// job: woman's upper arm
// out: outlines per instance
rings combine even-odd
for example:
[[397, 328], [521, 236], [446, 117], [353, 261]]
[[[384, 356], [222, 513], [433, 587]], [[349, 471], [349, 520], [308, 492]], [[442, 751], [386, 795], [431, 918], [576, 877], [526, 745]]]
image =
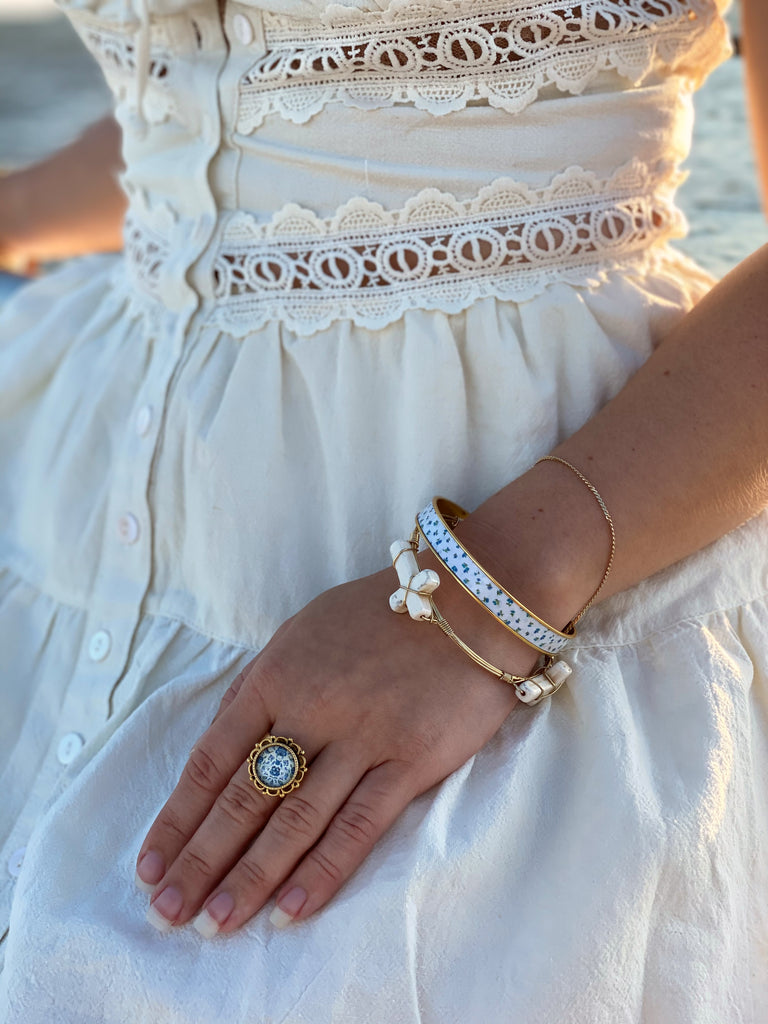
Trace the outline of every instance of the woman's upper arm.
[[768, 215], [768, 3], [764, 0], [742, 0], [742, 50], [747, 64], [747, 86], [753, 139], [759, 174], [763, 207]]

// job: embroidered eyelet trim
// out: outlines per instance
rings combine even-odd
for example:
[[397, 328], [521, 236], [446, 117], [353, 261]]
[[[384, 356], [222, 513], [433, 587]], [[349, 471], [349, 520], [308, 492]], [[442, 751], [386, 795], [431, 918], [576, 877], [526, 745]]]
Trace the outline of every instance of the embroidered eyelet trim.
[[[133, 94], [133, 84], [136, 74], [136, 45], [134, 39], [136, 27], [132, 21], [122, 25], [108, 28], [93, 18], [82, 16], [73, 17], [73, 24], [86, 47], [99, 64], [117, 103], [130, 102]], [[170, 117], [178, 118], [177, 104], [172, 90], [176, 57], [172, 51], [169, 40], [165, 39], [162, 20], [153, 24], [153, 36], [148, 67], [147, 89], [142, 102], [143, 113], [154, 123], [161, 123]]]
[[611, 68], [637, 85], [659, 64], [701, 79], [726, 53], [725, 26], [718, 20], [715, 0], [584, 0], [574, 5], [555, 0], [480, 5], [476, 0], [395, 0], [385, 10], [370, 12], [335, 5], [326, 9], [322, 25], [264, 14], [267, 52], [241, 77], [238, 128], [243, 134], [255, 130], [271, 112], [296, 123], [305, 123], [331, 101], [365, 109], [408, 102], [436, 116], [460, 109], [472, 100], [485, 99], [491, 105], [515, 113], [525, 109], [548, 85], [569, 93], [582, 93], [600, 72]]
[[125, 259], [131, 281], [142, 292], [156, 298], [160, 297], [163, 280], [163, 272], [170, 255], [170, 242], [148, 227], [146, 223], [129, 212], [126, 216], [123, 234]]
[[419, 308], [458, 312], [485, 296], [521, 301], [539, 292], [549, 283], [566, 280], [583, 285], [670, 237], [684, 235], [684, 219], [672, 202], [671, 191], [677, 180], [668, 167], [664, 177], [654, 176], [635, 160], [607, 181], [598, 181], [592, 173], [573, 166], [539, 191], [507, 179], [498, 179], [466, 203], [436, 189], [426, 189], [410, 200], [402, 210], [391, 212], [361, 197], [353, 198], [328, 221], [293, 203], [281, 209], [268, 224], [259, 224], [249, 215], [236, 212], [226, 224], [214, 262], [214, 322], [240, 336], [271, 320], [280, 320], [300, 334], [309, 334], [345, 317], [374, 330], [396, 321], [406, 310]]

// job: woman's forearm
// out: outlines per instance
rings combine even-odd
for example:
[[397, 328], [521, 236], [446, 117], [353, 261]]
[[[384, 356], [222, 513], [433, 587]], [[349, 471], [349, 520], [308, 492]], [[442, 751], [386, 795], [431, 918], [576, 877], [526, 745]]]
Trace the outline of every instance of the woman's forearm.
[[763, 208], [768, 214], [768, 62], [764, 59], [768, 41], [768, 6], [764, 0], [742, 0], [742, 27], [741, 44], [746, 63], [746, 75], [753, 143], [760, 177]]
[[[727, 276], [679, 324], [615, 398], [589, 422], [554, 451], [583, 471], [600, 490], [613, 516], [618, 540], [614, 567], [601, 598], [628, 587], [710, 543], [768, 505], [768, 245]], [[539, 464], [484, 503], [464, 524], [467, 549], [480, 551], [492, 572], [535, 611], [562, 625], [583, 605], [599, 582], [609, 550], [609, 530], [598, 505], [581, 482], [565, 467], [549, 462]]]
[[122, 223], [127, 201], [117, 181], [117, 173], [122, 169], [120, 129], [113, 118], [105, 118], [89, 128], [73, 143], [45, 160], [0, 179], [0, 263], [17, 266], [27, 261], [65, 257], [97, 251], [110, 251], [122, 247]]

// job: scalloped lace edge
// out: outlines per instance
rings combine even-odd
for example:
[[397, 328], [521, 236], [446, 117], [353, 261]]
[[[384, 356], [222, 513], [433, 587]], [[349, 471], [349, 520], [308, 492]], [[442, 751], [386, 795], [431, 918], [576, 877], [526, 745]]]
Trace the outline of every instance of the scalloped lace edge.
[[570, 167], [539, 190], [502, 177], [467, 201], [430, 187], [410, 199], [401, 210], [390, 211], [362, 197], [354, 197], [328, 219], [290, 203], [263, 224], [243, 212], [234, 213], [224, 226], [214, 259], [214, 297], [210, 320], [239, 337], [271, 320], [279, 320], [300, 335], [312, 334], [343, 318], [375, 330], [397, 321], [406, 311], [419, 308], [457, 313], [484, 296], [523, 302], [554, 282], [593, 285], [605, 279], [606, 272], [645, 257], [651, 248], [686, 233], [686, 221], [671, 199], [682, 175], [666, 161], [650, 169], [634, 158], [605, 181], [579, 167]]
[[719, 19], [717, 0], [653, 0], [652, 6], [668, 13], [652, 15], [647, 0], [585, 0], [569, 7], [556, 0], [490, 6], [484, 12], [471, 0], [396, 0], [382, 11], [363, 11], [338, 5], [327, 7], [319, 23], [264, 14], [267, 51], [241, 79], [238, 129], [245, 133], [257, 129], [271, 113], [296, 123], [305, 123], [331, 102], [366, 109], [409, 103], [437, 117], [463, 108], [472, 100], [487, 100], [490, 105], [514, 114], [528, 107], [547, 86], [576, 95], [583, 92], [602, 71], [614, 70], [634, 84], [640, 84], [655, 66], [662, 65], [698, 83], [729, 51], [725, 24]]

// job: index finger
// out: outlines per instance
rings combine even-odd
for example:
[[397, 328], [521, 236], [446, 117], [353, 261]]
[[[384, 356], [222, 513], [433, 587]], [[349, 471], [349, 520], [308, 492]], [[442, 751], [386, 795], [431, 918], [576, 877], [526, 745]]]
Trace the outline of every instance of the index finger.
[[220, 793], [224, 790], [259, 738], [269, 733], [272, 722], [257, 686], [243, 686], [228, 706], [221, 710], [191, 751], [178, 783], [149, 830], [137, 857], [136, 886], [150, 894], [208, 814]]

